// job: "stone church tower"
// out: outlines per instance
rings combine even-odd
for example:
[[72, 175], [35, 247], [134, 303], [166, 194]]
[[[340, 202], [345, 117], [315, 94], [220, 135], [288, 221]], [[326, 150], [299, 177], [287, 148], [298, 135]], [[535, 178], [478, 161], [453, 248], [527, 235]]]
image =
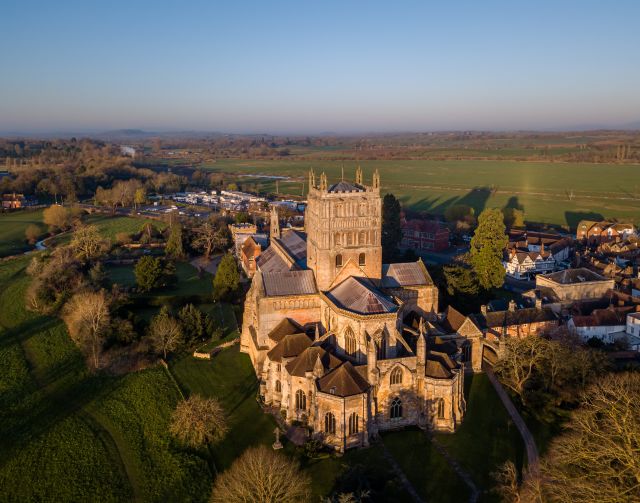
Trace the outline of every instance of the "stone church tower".
[[365, 275], [374, 281], [380, 280], [382, 272], [381, 225], [381, 209], [380, 182], [378, 172], [374, 173], [371, 186], [363, 183], [362, 171], [359, 166], [356, 171], [355, 183], [342, 180], [328, 187], [325, 173], [320, 176], [320, 183], [316, 184], [315, 175], [311, 169], [309, 176], [309, 187], [308, 202], [305, 215], [305, 225], [307, 232], [307, 267], [314, 271], [318, 288], [322, 291], [327, 290], [341, 272], [346, 271], [352, 276]]

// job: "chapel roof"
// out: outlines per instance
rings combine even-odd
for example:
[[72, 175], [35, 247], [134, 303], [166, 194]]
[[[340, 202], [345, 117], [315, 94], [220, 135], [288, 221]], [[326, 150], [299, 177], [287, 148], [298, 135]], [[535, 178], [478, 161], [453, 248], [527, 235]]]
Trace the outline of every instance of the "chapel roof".
[[317, 383], [319, 390], [325, 393], [333, 394], [337, 396], [344, 397], [365, 393], [371, 386], [368, 382], [349, 361], [347, 361], [319, 379]]
[[405, 263], [383, 264], [382, 269], [382, 279], [381, 286], [384, 288], [397, 288], [407, 286], [432, 285], [433, 281], [421, 261]]
[[283, 358], [292, 358], [298, 356], [313, 343], [310, 337], [303, 333], [298, 333], [294, 334], [285, 335], [267, 354], [271, 361], [281, 362]]
[[325, 294], [337, 307], [362, 315], [391, 313], [398, 311], [398, 306], [388, 297], [375, 287], [371, 281], [365, 278], [353, 277], [353, 276], [346, 279]]
[[266, 296], [270, 297], [277, 296], [307, 295], [317, 293], [313, 271], [309, 270], [293, 270], [289, 271], [262, 273], [263, 283]]
[[341, 360], [336, 357], [321, 347], [313, 345], [309, 347], [293, 360], [289, 362], [286, 366], [287, 371], [293, 376], [304, 377], [306, 372], [312, 372], [319, 356], [322, 365], [325, 370], [329, 370], [334, 368], [341, 364]]
[[303, 331], [302, 327], [298, 323], [293, 320], [289, 318], [284, 318], [269, 332], [268, 337], [274, 341], [279, 342], [285, 335], [289, 335], [297, 333], [302, 333]]

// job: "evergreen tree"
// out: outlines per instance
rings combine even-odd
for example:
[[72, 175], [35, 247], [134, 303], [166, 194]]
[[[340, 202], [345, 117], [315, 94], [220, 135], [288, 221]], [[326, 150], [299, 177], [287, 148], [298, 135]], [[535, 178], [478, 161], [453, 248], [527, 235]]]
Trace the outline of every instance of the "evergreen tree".
[[137, 287], [142, 291], [148, 291], [161, 285], [164, 270], [161, 259], [148, 256], [143, 256], [137, 263], [134, 269]]
[[236, 293], [238, 292], [240, 284], [240, 275], [234, 257], [228, 252], [221, 260], [215, 275], [213, 282], [213, 295], [216, 300], [232, 300]]
[[187, 342], [202, 340], [211, 328], [210, 318], [192, 304], [187, 304], [178, 312], [178, 318], [182, 327], [182, 332]]
[[179, 224], [174, 224], [171, 228], [169, 238], [168, 238], [165, 250], [166, 254], [174, 258], [183, 258], [185, 254], [183, 246], [183, 239], [182, 226]]
[[478, 219], [478, 226], [471, 241], [470, 262], [477, 276], [480, 286], [486, 290], [501, 287], [504, 282], [505, 272], [502, 262], [503, 254], [508, 242], [506, 234], [503, 214], [498, 208], [483, 210]]
[[383, 258], [383, 262], [388, 262], [397, 256], [398, 251], [398, 247], [402, 238], [401, 219], [401, 209], [400, 202], [396, 199], [394, 195], [389, 193], [384, 196], [382, 207], [382, 230], [381, 239]]

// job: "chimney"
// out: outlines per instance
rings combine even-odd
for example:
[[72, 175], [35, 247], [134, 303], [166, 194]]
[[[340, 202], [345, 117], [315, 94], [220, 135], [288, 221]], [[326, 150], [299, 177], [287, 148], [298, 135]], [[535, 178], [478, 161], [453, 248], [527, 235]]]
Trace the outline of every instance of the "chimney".
[[508, 310], [511, 312], [515, 312], [516, 308], [516, 303], [512, 298], [509, 302], [509, 305]]

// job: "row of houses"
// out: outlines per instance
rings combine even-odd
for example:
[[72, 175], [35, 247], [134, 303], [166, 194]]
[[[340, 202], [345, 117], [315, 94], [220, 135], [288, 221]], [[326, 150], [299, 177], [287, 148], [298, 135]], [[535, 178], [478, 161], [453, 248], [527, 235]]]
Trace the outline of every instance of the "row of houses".
[[539, 232], [523, 230], [512, 230], [509, 234], [509, 239], [503, 261], [503, 265], [508, 276], [520, 280], [529, 280], [540, 274], [547, 274], [570, 267], [569, 261], [573, 247], [573, 242], [571, 238], [554, 233]]
[[607, 221], [582, 220], [578, 223], [576, 234], [576, 239], [596, 243], [623, 240], [636, 233], [635, 225], [628, 223], [622, 223]]

